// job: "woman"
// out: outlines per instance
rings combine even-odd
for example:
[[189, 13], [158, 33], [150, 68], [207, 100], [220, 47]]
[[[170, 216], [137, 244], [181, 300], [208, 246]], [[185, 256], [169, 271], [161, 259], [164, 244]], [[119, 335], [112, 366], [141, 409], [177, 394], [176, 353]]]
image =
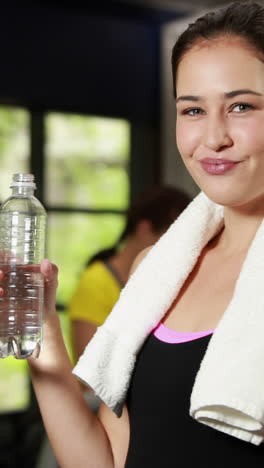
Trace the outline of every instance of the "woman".
[[[207, 421], [216, 419], [223, 406], [210, 401], [210, 392], [215, 380], [221, 385], [220, 399], [225, 392], [240, 391], [242, 396], [247, 385], [260, 394], [261, 403], [263, 391], [258, 379], [263, 367], [257, 367], [260, 372], [252, 373], [252, 363], [262, 361], [259, 356], [263, 339], [253, 314], [262, 315], [261, 273], [256, 274], [263, 261], [262, 249], [255, 249], [256, 243], [263, 245], [264, 185], [264, 9], [256, 3], [236, 2], [223, 10], [206, 15], [191, 25], [178, 40], [173, 50], [172, 61], [177, 111], [176, 133], [179, 150], [187, 168], [204, 193], [179, 219], [150, 251], [133, 274], [118, 302], [128, 305], [126, 296], [145, 304], [146, 324], [141, 310], [141, 320], [130, 332], [139, 336], [136, 351], [128, 335], [111, 335], [109, 330], [114, 327], [114, 316], [120, 318], [122, 334], [133, 322], [130, 316], [121, 314], [119, 305], [103, 325], [108, 346], [100, 363], [97, 378], [102, 396], [117, 413], [116, 403], [121, 403], [128, 383], [124, 382], [121, 393], [118, 384], [119, 374], [123, 375], [124, 354], [117, 354], [122, 363], [112, 368], [114, 372], [103, 387], [100, 383], [107, 372], [109, 359], [115, 344], [133, 354], [137, 351], [137, 360], [121, 417], [117, 419], [106, 405], [102, 404], [98, 419], [86, 406], [77, 382], [71, 374], [71, 367], [66, 355], [55, 309], [56, 268], [46, 260], [41, 264], [46, 280], [46, 318], [43, 350], [39, 359], [30, 363], [31, 373], [46, 427], [59, 462], [64, 467], [152, 467], [193, 466], [195, 462], [220, 467], [245, 461], [252, 466], [262, 466], [264, 458], [261, 429], [263, 412], [259, 411], [255, 421], [252, 416], [258, 406], [252, 403], [247, 414], [233, 401], [234, 411], [223, 411], [219, 421], [208, 426]], [[200, 386], [210, 363], [209, 349], [222, 341], [223, 360], [218, 345], [213, 376], [203, 390], [207, 395], [207, 406], [201, 410], [204, 425], [188, 415], [190, 393]], [[154, 270], [146, 267], [163, 261], [159, 254], [166, 246], [171, 248], [166, 260], [167, 267], [176, 274], [189, 254], [184, 273], [173, 290], [166, 286], [174, 281], [164, 267]], [[165, 328], [173, 333], [185, 332], [185, 343], [175, 344], [146, 330], [151, 324], [160, 327], [159, 320]], [[251, 348], [242, 345], [247, 336], [235, 333], [245, 320], [248, 324], [249, 333], [256, 332], [256, 340], [252, 334]], [[163, 312], [152, 317], [152, 309], [159, 300], [158, 292], [162, 296]], [[89, 374], [94, 364], [96, 346], [90, 342], [91, 359], [86, 367]], [[118, 387], [114, 398], [107, 396], [108, 387]], [[155, 284], [155, 275], [159, 278], [160, 292], [147, 286]], [[192, 401], [194, 416], [199, 395], [194, 393]], [[87, 354], [75, 372], [80, 376]], [[139, 282], [146, 294], [143, 302], [139, 293]], [[174, 250], [182, 261], [175, 266]], [[240, 374], [241, 386], [230, 370]], [[241, 349], [242, 361], [238, 362], [237, 348]], [[199, 368], [204, 363], [203, 371], [197, 381]], [[174, 243], [170, 240], [175, 229], [176, 235]], [[178, 239], [181, 235], [182, 249], [178, 247]], [[247, 301], [247, 310], [243, 312], [243, 303]], [[184, 242], [184, 236], [190, 244], [190, 249]], [[149, 271], [149, 278], [145, 278], [144, 271]], [[164, 302], [164, 290], [169, 299]], [[217, 381], [219, 371], [223, 381]], [[231, 347], [233, 336], [238, 338]], [[232, 417], [236, 423], [229, 427]], [[191, 213], [194, 225], [189, 224]], [[247, 283], [251, 294], [248, 299]], [[136, 284], [135, 294], [130, 293]], [[135, 364], [131, 357], [130, 367]], [[193, 245], [195, 237], [198, 247]], [[144, 341], [141, 331], [144, 327]]]
[[128, 211], [125, 228], [114, 247], [100, 252], [90, 259], [82, 275], [69, 305], [68, 310], [72, 325], [73, 350], [75, 357], [79, 357], [95, 332], [97, 327], [103, 323], [118, 299], [121, 289], [127, 281], [132, 264], [139, 253], [156, 242], [172, 223], [188, 205], [190, 199], [184, 192], [169, 186], [155, 186], [141, 194], [140, 199], [132, 205]]

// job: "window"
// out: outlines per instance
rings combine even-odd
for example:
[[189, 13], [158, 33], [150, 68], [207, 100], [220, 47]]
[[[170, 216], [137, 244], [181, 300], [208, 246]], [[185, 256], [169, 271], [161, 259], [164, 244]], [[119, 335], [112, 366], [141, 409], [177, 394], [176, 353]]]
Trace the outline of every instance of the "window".
[[59, 266], [59, 284], [57, 298], [59, 304], [66, 305], [72, 294], [80, 272], [90, 257], [101, 249], [113, 245], [118, 238], [124, 225], [124, 214], [129, 202], [129, 175], [128, 171], [130, 147], [130, 129], [127, 121], [116, 119], [49, 112], [45, 118], [45, 161], [44, 202], [49, 214], [48, 233], [48, 257]]
[[90, 257], [97, 252], [114, 244], [118, 238], [124, 226], [124, 214], [128, 206], [130, 195], [129, 176], [130, 126], [128, 122], [121, 119], [79, 115], [67, 113], [50, 112], [44, 115], [44, 161], [37, 175], [35, 169], [36, 161], [43, 153], [43, 149], [35, 147], [35, 155], [30, 155], [30, 117], [34, 119], [28, 110], [10, 106], [0, 106], [0, 201], [4, 200], [10, 193], [9, 185], [14, 172], [34, 172], [38, 188], [42, 177], [44, 181], [43, 201], [48, 213], [48, 226], [47, 255], [59, 268], [59, 285], [57, 297], [58, 303], [64, 307], [71, 297], [80, 272]]

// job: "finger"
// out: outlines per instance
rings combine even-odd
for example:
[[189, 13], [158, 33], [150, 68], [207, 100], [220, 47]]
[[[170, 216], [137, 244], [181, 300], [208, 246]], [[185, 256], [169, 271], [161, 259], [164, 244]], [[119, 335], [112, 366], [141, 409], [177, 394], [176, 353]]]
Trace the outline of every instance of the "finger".
[[56, 265], [52, 264], [48, 259], [43, 259], [41, 263], [40, 269], [42, 274], [44, 275], [46, 283], [47, 282], [55, 282], [55, 280], [57, 280], [58, 269], [57, 269]]
[[52, 275], [52, 267], [50, 261], [47, 259], [43, 259], [40, 266], [41, 273], [43, 274], [46, 280], [50, 280]]

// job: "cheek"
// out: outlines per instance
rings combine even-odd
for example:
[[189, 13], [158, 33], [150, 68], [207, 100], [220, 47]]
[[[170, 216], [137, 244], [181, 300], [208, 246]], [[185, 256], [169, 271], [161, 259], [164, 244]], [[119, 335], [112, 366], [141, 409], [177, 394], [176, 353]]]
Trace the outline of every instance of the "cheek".
[[200, 143], [201, 137], [201, 130], [199, 125], [191, 125], [191, 122], [182, 121], [180, 118], [176, 123], [176, 141], [178, 149], [182, 158], [187, 159], [191, 157]]
[[260, 120], [253, 120], [246, 122], [242, 127], [241, 125], [237, 127], [234, 133], [235, 137], [239, 143], [240, 141], [242, 155], [243, 154], [247, 153], [248, 156], [252, 155], [252, 156], [260, 154], [264, 156], [264, 131], [263, 133], [264, 123], [262, 119]]

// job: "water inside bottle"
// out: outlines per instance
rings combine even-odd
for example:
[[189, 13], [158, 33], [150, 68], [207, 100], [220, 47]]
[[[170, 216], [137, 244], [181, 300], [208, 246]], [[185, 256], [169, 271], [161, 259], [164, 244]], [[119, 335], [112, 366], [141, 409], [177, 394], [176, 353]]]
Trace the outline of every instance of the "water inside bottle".
[[4, 265], [0, 264], [0, 268], [4, 273], [4, 277], [1, 281], [0, 285], [4, 290], [4, 295], [0, 299], [0, 358], [4, 358], [12, 354], [19, 359], [24, 359], [30, 356], [37, 357], [41, 346], [42, 313], [44, 296], [44, 279], [39, 264], [29, 265], [20, 265], [16, 264]]

